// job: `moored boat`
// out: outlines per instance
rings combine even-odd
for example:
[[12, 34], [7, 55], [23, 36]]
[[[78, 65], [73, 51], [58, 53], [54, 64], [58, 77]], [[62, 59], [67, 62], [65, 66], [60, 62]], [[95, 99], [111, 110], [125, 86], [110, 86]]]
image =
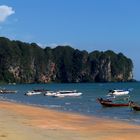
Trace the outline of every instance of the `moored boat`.
[[17, 93], [17, 90], [12, 90], [4, 89], [0, 89], [0, 94], [6, 94], [13, 93]]
[[32, 91], [28, 91], [28, 92], [24, 94], [28, 96], [34, 95], [38, 95], [42, 93], [41, 91], [37, 91], [33, 90]]
[[118, 107], [129, 106], [129, 101], [123, 102], [118, 102], [120, 101], [115, 102], [115, 101], [109, 99], [97, 98], [97, 100], [102, 106], [109, 107]]
[[63, 90], [65, 91], [61, 91], [55, 92], [57, 93], [53, 96], [58, 97], [74, 97], [82, 95], [82, 93], [75, 90], [69, 91], [67, 91]]
[[34, 95], [38, 95], [46, 92], [47, 91], [49, 90], [43, 89], [34, 89], [36, 90], [26, 91], [28, 92], [24, 94], [28, 96]]
[[55, 96], [56, 94], [56, 92], [52, 91], [46, 91], [44, 95], [47, 96]]
[[115, 89], [113, 90], [109, 90], [108, 94], [106, 95], [111, 96], [120, 96], [129, 94], [129, 90], [125, 90]]
[[136, 111], [140, 111], [140, 105], [137, 104], [132, 101], [130, 101], [129, 104], [132, 109]]

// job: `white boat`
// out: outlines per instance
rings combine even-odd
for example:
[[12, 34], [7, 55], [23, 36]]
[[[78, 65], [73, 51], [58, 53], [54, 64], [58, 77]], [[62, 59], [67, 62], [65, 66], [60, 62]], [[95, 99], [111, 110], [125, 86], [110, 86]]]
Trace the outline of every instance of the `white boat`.
[[43, 89], [34, 89], [36, 90], [34, 90], [28, 91], [28, 92], [24, 94], [29, 96], [32, 95], [37, 95], [42, 94], [47, 92], [49, 90]]
[[56, 92], [52, 91], [45, 91], [47, 92], [43, 95], [48, 96], [52, 96], [56, 95]]
[[0, 94], [6, 94], [13, 93], [17, 93], [17, 90], [8, 90], [4, 88], [2, 89], [0, 89]]
[[74, 90], [70, 91], [61, 91], [55, 92], [57, 93], [53, 96], [58, 97], [63, 97], [70, 96], [68, 97], [72, 96], [71, 97], [73, 96], [74, 97], [82, 95], [82, 93], [80, 92], [75, 91], [77, 90]]
[[109, 96], [118, 96], [125, 95], [129, 94], [129, 90], [122, 90], [116, 89], [114, 90], [109, 90], [108, 95]]
[[28, 96], [34, 95], [38, 95], [42, 93], [41, 91], [37, 91], [33, 90], [32, 91], [28, 91], [28, 92], [24, 94]]

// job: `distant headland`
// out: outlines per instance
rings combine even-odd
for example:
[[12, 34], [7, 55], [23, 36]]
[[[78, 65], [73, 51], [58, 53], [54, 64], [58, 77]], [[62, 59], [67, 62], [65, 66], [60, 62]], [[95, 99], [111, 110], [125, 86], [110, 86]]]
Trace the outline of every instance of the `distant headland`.
[[89, 82], [122, 82], [133, 81], [133, 72], [132, 74], [133, 67], [133, 63], [131, 59], [126, 57], [121, 53], [116, 54], [116, 53], [110, 50], [104, 52], [96, 51], [98, 50], [88, 53], [86, 50], [82, 51], [73, 48], [69, 46], [58, 46], [55, 48], [45, 47], [47, 48], [42, 48], [35, 43], [27, 43], [19, 41], [10, 40], [4, 37], [0, 37], [0, 82], [11, 83], [46, 83], [53, 82], [66, 83]]

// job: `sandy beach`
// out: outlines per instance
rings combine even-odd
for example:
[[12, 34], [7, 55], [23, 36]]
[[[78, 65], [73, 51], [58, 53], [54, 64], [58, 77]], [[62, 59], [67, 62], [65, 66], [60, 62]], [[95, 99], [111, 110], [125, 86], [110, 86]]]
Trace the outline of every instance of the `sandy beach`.
[[90, 117], [82, 115], [69, 113], [60, 112], [52, 110], [46, 108], [42, 108], [31, 106], [24, 105], [2, 101], [0, 103], [0, 140], [32, 140], [30, 139], [37, 140], [133, 140], [131, 139], [139, 140], [140, 138], [140, 126], [118, 121], [103, 119], [95, 117]]

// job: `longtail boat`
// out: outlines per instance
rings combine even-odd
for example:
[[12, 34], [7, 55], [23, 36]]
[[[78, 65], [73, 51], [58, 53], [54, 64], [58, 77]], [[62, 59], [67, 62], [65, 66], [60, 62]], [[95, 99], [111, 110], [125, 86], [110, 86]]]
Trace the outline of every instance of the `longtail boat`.
[[109, 107], [118, 107], [129, 106], [129, 102], [124, 103], [120, 102], [121, 103], [117, 102], [113, 102], [112, 100], [100, 98], [97, 98], [97, 100], [102, 106]]
[[136, 111], [140, 111], [140, 105], [137, 104], [132, 101], [130, 101], [129, 104], [132, 109]]

